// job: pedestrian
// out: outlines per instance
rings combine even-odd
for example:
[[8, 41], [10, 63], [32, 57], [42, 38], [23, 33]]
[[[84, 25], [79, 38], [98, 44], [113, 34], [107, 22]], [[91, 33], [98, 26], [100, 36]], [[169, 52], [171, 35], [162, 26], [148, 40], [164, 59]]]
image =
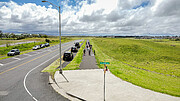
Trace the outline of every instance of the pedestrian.
[[92, 45], [90, 45], [90, 51], [92, 49]]
[[89, 47], [88, 46], [87, 51], [89, 51]]
[[94, 56], [95, 54], [95, 49], [94, 51]]
[[89, 57], [91, 54], [90, 55], [91, 51], [92, 50], [89, 50]]
[[85, 56], [86, 51], [87, 50], [83, 49], [84, 55]]

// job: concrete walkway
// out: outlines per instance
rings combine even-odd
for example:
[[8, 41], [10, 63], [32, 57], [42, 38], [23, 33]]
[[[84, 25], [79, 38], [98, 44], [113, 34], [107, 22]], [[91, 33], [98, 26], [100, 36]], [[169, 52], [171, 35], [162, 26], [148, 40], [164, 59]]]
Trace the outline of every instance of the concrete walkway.
[[[103, 81], [104, 73], [102, 69], [92, 69], [90, 70], [80, 70], [68, 71], [64, 71], [64, 75], [66, 76], [69, 81], [70, 82], [66, 82], [66, 80], [58, 73], [60, 72], [56, 72], [55, 76], [55, 80], [61, 89], [60, 90], [60, 94], [64, 95], [62, 92], [61, 94], [62, 91], [66, 93], [65, 94], [65, 96], [71, 100], [73, 100], [74, 101], [78, 99], [74, 99], [71, 97], [66, 95], [69, 94], [79, 98], [89, 101], [103, 101]], [[106, 75], [106, 101], [180, 101], [180, 99], [179, 97], [175, 97], [168, 95], [156, 92], [136, 86], [128, 82], [122, 80], [116, 77], [112, 74], [109, 72], [107, 72]]]
[[[56, 72], [54, 76], [56, 83], [56, 84], [51, 81], [49, 82], [52, 82], [52, 87], [58, 92], [62, 95], [73, 101], [83, 100], [92, 101], [103, 101], [104, 99], [103, 90], [104, 84], [103, 79], [104, 81], [104, 72], [102, 69], [98, 69], [94, 55], [91, 52], [91, 56], [89, 56], [87, 50], [85, 56], [83, 56], [82, 64], [81, 62], [80, 66], [80, 70], [78, 70], [64, 71], [63, 73], [65, 76], [69, 81], [68, 83], [59, 72]], [[106, 71], [106, 98], [105, 96], [106, 101], [180, 101], [180, 97], [176, 97], [156, 92], [136, 86], [128, 82], [124, 81], [119, 78], [118, 78], [112, 74], [108, 71], [107, 73]]]

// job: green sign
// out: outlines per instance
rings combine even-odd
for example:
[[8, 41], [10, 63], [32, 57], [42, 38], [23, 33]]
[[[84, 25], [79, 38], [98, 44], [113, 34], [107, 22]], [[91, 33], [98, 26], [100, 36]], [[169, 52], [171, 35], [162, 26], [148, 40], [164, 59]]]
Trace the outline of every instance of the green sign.
[[100, 62], [100, 64], [110, 64], [110, 62]]

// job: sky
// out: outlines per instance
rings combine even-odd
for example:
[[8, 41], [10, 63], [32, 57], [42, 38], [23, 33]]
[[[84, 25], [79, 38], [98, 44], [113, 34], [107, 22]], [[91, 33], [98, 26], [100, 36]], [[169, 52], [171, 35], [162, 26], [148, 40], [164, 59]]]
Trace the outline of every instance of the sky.
[[[61, 29], [62, 35], [75, 35], [98, 36], [111, 35], [132, 36], [132, 35], [136, 36], [147, 35], [152, 36], [161, 35], [165, 36], [168, 35], [176, 35], [180, 36], [180, 0], [47, 0], [56, 5], [61, 7]], [[59, 9], [47, 2], [41, 2], [41, 0], [0, 0], [0, 28], [3, 32], [16, 33], [46, 34], [51, 35], [58, 35], [59, 21], [59, 15], [58, 10]]]

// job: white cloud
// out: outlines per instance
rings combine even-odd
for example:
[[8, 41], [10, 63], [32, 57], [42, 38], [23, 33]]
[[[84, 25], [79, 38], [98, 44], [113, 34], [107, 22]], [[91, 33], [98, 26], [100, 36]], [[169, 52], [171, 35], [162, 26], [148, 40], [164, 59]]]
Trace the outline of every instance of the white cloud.
[[[180, 35], [180, 0], [91, 0], [92, 3], [86, 0], [76, 0], [76, 6], [68, 5], [73, 2], [70, 0], [66, 0], [61, 2], [62, 7], [63, 11], [61, 14], [62, 20], [62, 34], [74, 34], [91, 35], [89, 34], [98, 35], [106, 34], [119, 35], [147, 35], [148, 33], [157, 34], [162, 34], [166, 35], [169, 34]], [[0, 30], [20, 32], [37, 33], [47, 33], [49, 34], [54, 33], [58, 33], [58, 10], [54, 9], [49, 4], [48, 8], [31, 3], [19, 5], [14, 2], [10, 1], [11, 2], [0, 2]], [[142, 6], [144, 2], [148, 2], [148, 5]]]

